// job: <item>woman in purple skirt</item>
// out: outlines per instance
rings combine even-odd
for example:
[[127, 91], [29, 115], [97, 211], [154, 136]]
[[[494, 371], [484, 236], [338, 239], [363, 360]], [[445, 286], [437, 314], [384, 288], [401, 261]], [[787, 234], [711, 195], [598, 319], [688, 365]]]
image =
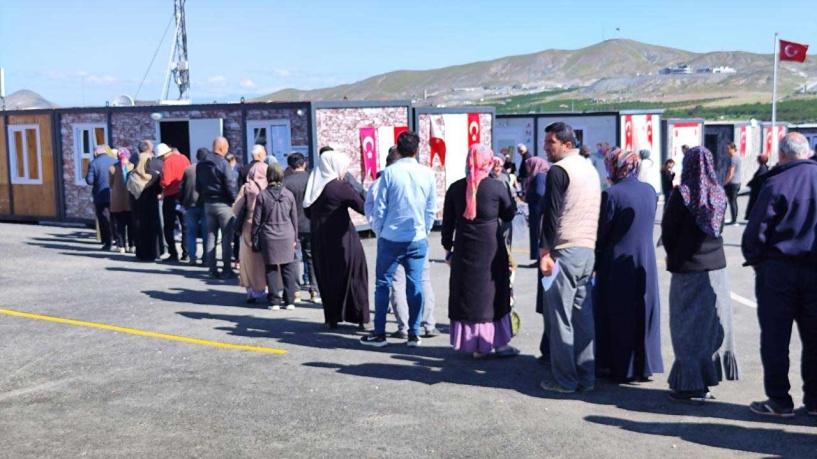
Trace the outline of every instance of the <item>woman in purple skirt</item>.
[[443, 213], [442, 234], [442, 244], [446, 251], [446, 260], [451, 268], [449, 301], [450, 339], [455, 350], [472, 353], [476, 359], [492, 354], [505, 357], [517, 355], [519, 350], [509, 345], [512, 336], [508, 253], [500, 231], [499, 220], [510, 221], [515, 215], [516, 205], [507, 187], [496, 180], [487, 180], [493, 161], [493, 154], [490, 149], [480, 145], [474, 145], [469, 148], [466, 165], [468, 173], [467, 177], [452, 184], [446, 194]]

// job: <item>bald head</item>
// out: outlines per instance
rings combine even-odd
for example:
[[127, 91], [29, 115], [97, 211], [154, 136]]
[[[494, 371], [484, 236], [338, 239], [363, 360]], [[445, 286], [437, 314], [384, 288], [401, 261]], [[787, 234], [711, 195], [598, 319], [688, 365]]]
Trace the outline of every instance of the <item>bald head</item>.
[[213, 152], [223, 157], [228, 153], [229, 147], [229, 143], [225, 137], [217, 137], [213, 143]]
[[267, 154], [265, 147], [261, 145], [257, 144], [252, 147], [251, 154], [253, 160], [258, 161], [262, 161], [266, 158]]
[[784, 164], [791, 161], [802, 159], [807, 159], [811, 156], [811, 152], [808, 140], [801, 133], [793, 132], [788, 134], [780, 141], [779, 148], [779, 163]]

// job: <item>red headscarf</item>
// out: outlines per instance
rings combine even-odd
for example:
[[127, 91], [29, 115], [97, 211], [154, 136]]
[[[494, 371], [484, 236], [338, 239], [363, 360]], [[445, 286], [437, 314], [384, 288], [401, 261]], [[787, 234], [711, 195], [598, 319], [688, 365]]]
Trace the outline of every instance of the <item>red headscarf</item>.
[[478, 187], [481, 181], [489, 176], [493, 166], [493, 153], [491, 149], [479, 144], [473, 144], [469, 149], [466, 163], [467, 173], [466, 184], [466, 208], [463, 215], [466, 220], [473, 220], [476, 216], [476, 195]]

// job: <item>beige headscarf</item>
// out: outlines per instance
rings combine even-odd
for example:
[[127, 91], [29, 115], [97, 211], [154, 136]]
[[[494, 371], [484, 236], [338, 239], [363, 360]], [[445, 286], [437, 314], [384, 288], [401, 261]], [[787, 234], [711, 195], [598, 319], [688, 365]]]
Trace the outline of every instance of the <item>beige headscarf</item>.
[[152, 155], [149, 151], [144, 153], [140, 153], [138, 163], [134, 169], [129, 174], [127, 182], [127, 190], [138, 200], [147, 184], [152, 179], [153, 175], [149, 167], [150, 160], [152, 159]]
[[307, 185], [303, 202], [303, 207], [308, 208], [319, 198], [326, 185], [333, 180], [338, 179], [342, 179], [346, 172], [351, 161], [348, 157], [337, 151], [327, 151], [321, 155], [317, 166], [311, 173]]

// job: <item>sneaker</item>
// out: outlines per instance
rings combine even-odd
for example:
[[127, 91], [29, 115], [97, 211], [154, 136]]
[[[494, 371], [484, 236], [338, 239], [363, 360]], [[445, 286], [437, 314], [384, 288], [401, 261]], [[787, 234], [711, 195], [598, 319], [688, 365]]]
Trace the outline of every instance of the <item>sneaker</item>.
[[408, 337], [407, 346], [410, 347], [417, 347], [421, 346], [422, 342], [421, 338], [419, 336], [415, 335], [409, 335]]
[[294, 294], [294, 303], [302, 303], [301, 294], [301, 292], [300, 291], [296, 291]]
[[574, 390], [570, 390], [563, 387], [555, 381], [551, 381], [547, 379], [543, 379], [540, 383], [540, 387], [545, 390], [552, 392], [564, 393], [568, 394], [577, 392]]
[[320, 297], [317, 292], [311, 292], [310, 296], [313, 303], [318, 304], [322, 303], [322, 301]]
[[281, 309], [280, 305], [274, 304], [268, 306], [268, 309], [273, 311], [277, 311]]
[[750, 411], [756, 414], [764, 416], [782, 417], [786, 418], [793, 417], [795, 414], [793, 408], [784, 408], [780, 406], [775, 402], [769, 399], [770, 400], [752, 402], [749, 406]]
[[112, 246], [110, 244], [106, 244], [101, 247], [102, 252], [103, 251], [110, 251]]
[[424, 332], [423, 333], [422, 337], [427, 338], [432, 338], [440, 335], [440, 331], [434, 327], [431, 328], [423, 327]]
[[361, 338], [360, 343], [367, 346], [379, 347], [383, 347], [388, 345], [385, 334], [376, 334], [372, 333]]
[[133, 254], [137, 251], [136, 250], [135, 246], [131, 246], [130, 248], [129, 246], [128, 252], [132, 254]]
[[179, 260], [184, 263], [189, 261], [189, 259], [188, 255], [182, 255], [180, 259]]
[[126, 249], [124, 248], [119, 248], [118, 252], [123, 255], [126, 254]]
[[577, 392], [590, 392], [594, 390], [595, 386], [585, 386], [579, 385], [577, 390], [579, 391]]
[[287, 304], [284, 309], [288, 310], [292, 310], [296, 309], [296, 306], [293, 304]]
[[389, 335], [393, 338], [397, 339], [406, 340], [408, 339], [408, 335], [406, 331], [402, 330], [398, 330]]
[[165, 263], [178, 263], [179, 261], [179, 257], [169, 256], [166, 258], [162, 259], [162, 262]]

